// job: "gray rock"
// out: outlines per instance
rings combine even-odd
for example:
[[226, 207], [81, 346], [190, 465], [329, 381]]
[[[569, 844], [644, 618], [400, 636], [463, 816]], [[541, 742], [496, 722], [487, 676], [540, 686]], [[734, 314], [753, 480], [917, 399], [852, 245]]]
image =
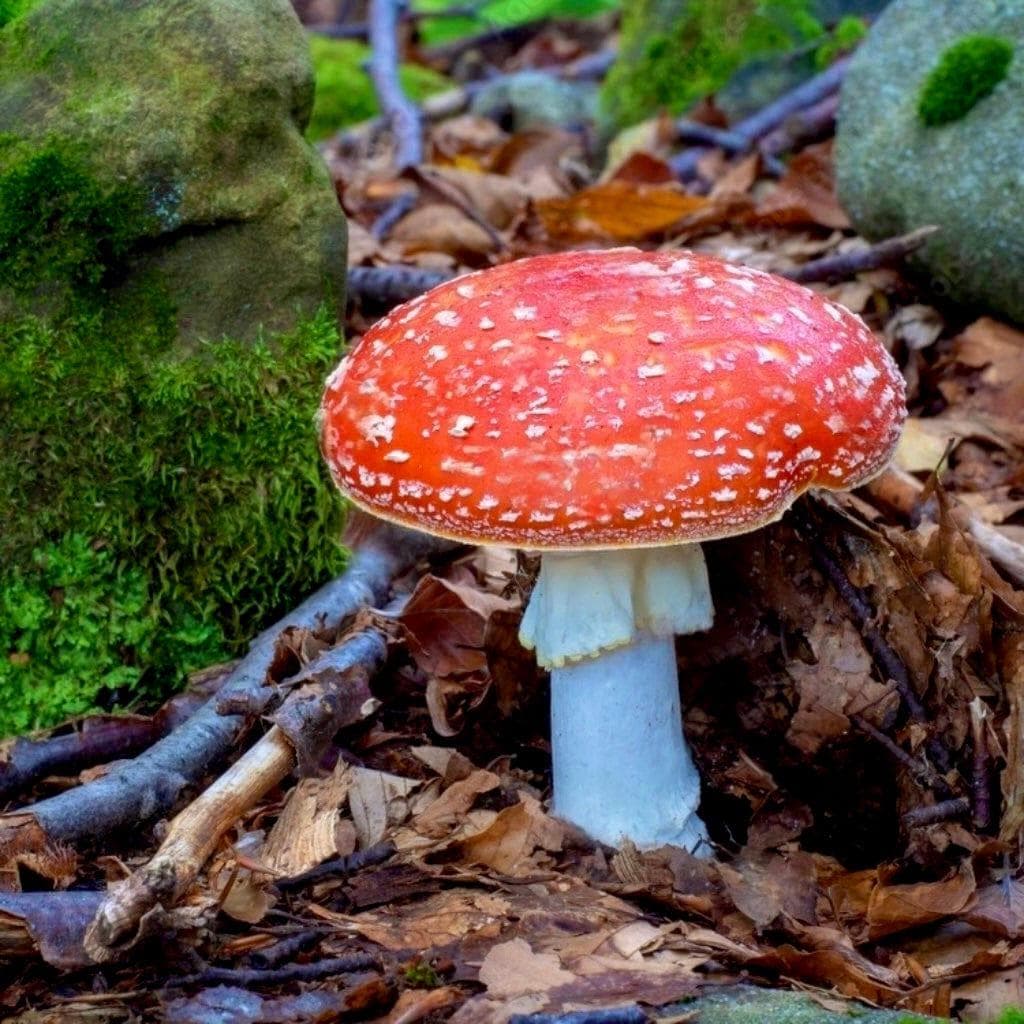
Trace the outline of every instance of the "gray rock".
[[[857, 228], [872, 239], [895, 235], [930, 223], [942, 229], [921, 251], [915, 262], [927, 275], [932, 290], [1024, 323], [1024, 235], [1019, 222], [1024, 199], [1024, 0], [895, 0], [882, 14], [854, 58], [843, 89], [837, 139], [837, 180], [839, 195]], [[961, 119], [936, 127], [926, 127], [918, 117], [917, 106], [923, 83], [946, 49], [968, 34], [1001, 36], [1014, 45], [1015, 53], [1005, 78]]]
[[136, 225], [118, 225], [120, 264], [110, 276], [130, 284], [141, 278], [162, 290], [183, 335], [252, 337], [260, 326], [272, 330], [287, 328], [328, 300], [340, 306], [344, 294], [345, 224], [324, 164], [301, 135], [312, 111], [313, 77], [305, 35], [287, 0], [44, 0], [0, 30], [0, 176], [32, 157], [32, 148], [82, 165], [97, 194], [128, 190], [143, 197]]
[[511, 130], [516, 131], [545, 126], [568, 128], [581, 126], [594, 120], [597, 108], [597, 87], [591, 82], [564, 81], [542, 71], [527, 70], [500, 77], [481, 86], [475, 94], [471, 106], [473, 113], [503, 122]]

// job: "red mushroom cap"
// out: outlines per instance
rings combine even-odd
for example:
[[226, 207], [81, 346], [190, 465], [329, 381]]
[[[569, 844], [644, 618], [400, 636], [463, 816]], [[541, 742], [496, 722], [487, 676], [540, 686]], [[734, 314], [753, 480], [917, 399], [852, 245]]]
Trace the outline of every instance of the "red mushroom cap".
[[383, 518], [469, 543], [496, 543], [536, 549], [578, 549], [662, 545], [715, 538], [752, 530], [779, 517], [800, 493], [812, 487], [850, 489], [877, 474], [891, 457], [905, 415], [904, 382], [891, 358], [858, 316], [816, 293], [782, 278], [700, 254], [619, 249], [528, 258], [450, 281], [392, 311], [365, 334], [327, 382], [322, 408], [322, 444], [333, 478], [354, 503]]

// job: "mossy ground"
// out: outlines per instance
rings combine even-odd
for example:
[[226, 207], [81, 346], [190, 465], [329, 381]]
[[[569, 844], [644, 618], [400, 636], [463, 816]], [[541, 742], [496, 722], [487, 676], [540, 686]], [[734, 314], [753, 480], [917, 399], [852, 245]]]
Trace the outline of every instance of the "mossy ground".
[[[312, 141], [325, 138], [342, 128], [374, 117], [379, 109], [372, 83], [364, 67], [370, 56], [369, 46], [354, 41], [329, 39], [321, 36], [312, 36], [310, 43], [316, 82], [313, 109], [306, 135]], [[404, 64], [400, 70], [400, 79], [405, 90], [412, 99], [418, 101], [452, 86], [448, 79], [429, 68], [413, 64]]]
[[29, 314], [0, 325], [0, 417], [6, 441], [0, 453], [0, 617], [0, 735], [25, 730], [118, 698], [156, 697], [179, 683], [184, 671], [237, 652], [255, 631], [342, 567], [339, 502], [321, 471], [313, 420], [324, 376], [338, 356], [339, 340], [333, 320], [326, 312], [270, 343], [206, 342], [185, 356], [156, 331], [84, 312], [54, 325]]
[[740, 66], [753, 58], [791, 49], [794, 45], [823, 37], [824, 29], [811, 13], [809, 0], [703, 0], [699, 3], [680, 4], [674, 0], [636, 0], [625, 7], [620, 54], [602, 89], [602, 107], [611, 127], [621, 128], [645, 119], [664, 109], [677, 115], [704, 96], [719, 90]]
[[980, 101], [991, 94], [1006, 75], [1014, 54], [1014, 47], [1007, 39], [977, 34], [963, 37], [945, 50], [923, 84], [918, 104], [918, 115], [923, 124], [930, 127], [940, 126], [963, 118]]

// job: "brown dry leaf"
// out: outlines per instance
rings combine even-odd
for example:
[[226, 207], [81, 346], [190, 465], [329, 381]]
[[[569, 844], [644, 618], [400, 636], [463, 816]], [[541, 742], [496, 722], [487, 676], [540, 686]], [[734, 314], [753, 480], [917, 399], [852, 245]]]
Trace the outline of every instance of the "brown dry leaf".
[[710, 198], [716, 200], [729, 195], [744, 195], [749, 192], [757, 180], [760, 167], [760, 154], [752, 153], [733, 164], [715, 183], [710, 193]]
[[[1024, 406], [1024, 332], [985, 316], [974, 322], [955, 339], [952, 350], [953, 372], [938, 385], [946, 399], [962, 413], [967, 409], [982, 411], [1013, 421], [1020, 419], [1020, 411]], [[956, 364], [974, 371], [968, 376], [956, 372]]]
[[478, 586], [456, 584], [432, 575], [425, 575], [420, 581], [399, 618], [408, 633], [410, 650], [419, 667], [430, 676], [443, 677], [478, 672], [486, 669], [487, 660], [483, 645], [487, 619], [494, 611], [514, 608], [513, 602], [481, 590]]
[[838, 202], [835, 193], [833, 173], [832, 142], [828, 141], [806, 147], [791, 160], [784, 175], [776, 187], [758, 206], [755, 214], [757, 222], [781, 226], [794, 224], [811, 223], [837, 229], [844, 229], [850, 226], [849, 218]]
[[849, 714], [864, 714], [873, 720], [885, 715], [898, 700], [891, 688], [872, 679], [872, 662], [861, 637], [846, 618], [834, 623], [826, 618], [816, 620], [807, 634], [807, 640], [817, 660], [813, 665], [791, 660], [786, 671], [795, 681], [799, 696], [799, 706], [787, 733], [788, 741], [808, 755], [814, 754], [822, 744], [843, 734], [849, 727]]
[[610, 181], [583, 190], [568, 198], [539, 200], [536, 205], [538, 213], [552, 242], [561, 243], [601, 240], [620, 242], [640, 241], [654, 234], [667, 231], [686, 217], [708, 206], [706, 197], [690, 195], [676, 186], [635, 184], [631, 182]]
[[473, 936], [478, 939], [495, 940], [502, 934], [506, 918], [513, 909], [509, 898], [472, 889], [452, 888], [417, 902], [396, 907], [384, 907], [377, 911], [364, 911], [356, 915], [337, 914], [319, 907], [316, 916], [336, 923], [390, 950], [409, 950], [423, 956], [433, 949]]
[[665, 160], [646, 151], [640, 150], [631, 154], [606, 178], [601, 180], [626, 182], [637, 184], [665, 184], [676, 181], [676, 177], [669, 164]]
[[422, 835], [434, 838], [441, 838], [450, 832], [453, 826], [463, 818], [473, 805], [479, 795], [493, 790], [500, 785], [500, 778], [493, 773], [483, 770], [476, 770], [466, 778], [453, 783], [435, 800], [414, 818], [413, 827]]
[[951, 414], [928, 418], [908, 417], [894, 457], [897, 465], [908, 472], [930, 472], [936, 469], [953, 443], [969, 438], [982, 441], [1007, 451], [1013, 451], [1024, 442], [1024, 433], [1020, 424], [976, 413], [969, 413], [965, 415]]
[[273, 872], [285, 875], [296, 875], [330, 858], [349, 854], [355, 849], [355, 835], [350, 822], [343, 818], [341, 809], [345, 804], [353, 778], [343, 761], [339, 761], [331, 775], [322, 779], [304, 778], [292, 789], [278, 818], [267, 837], [259, 856], [260, 862]]
[[360, 848], [365, 849], [381, 841], [389, 829], [404, 822], [409, 814], [409, 796], [421, 785], [419, 781], [361, 767], [348, 765], [345, 770], [349, 783], [348, 788], [349, 808], [359, 839]]
[[930, 347], [940, 336], [945, 325], [942, 315], [933, 307], [922, 304], [911, 304], [898, 309], [895, 314], [885, 325], [884, 334], [889, 343], [890, 349], [898, 341], [914, 352]]
[[441, 253], [464, 262], [479, 263], [479, 258], [495, 251], [496, 247], [492, 236], [468, 216], [450, 204], [438, 203], [429, 203], [414, 210], [396, 224], [391, 234], [392, 241], [401, 247], [403, 256], [408, 257], [426, 253]]
[[964, 920], [982, 930], [1010, 939], [1024, 939], [1024, 881], [1008, 878], [1003, 881], [988, 885], [978, 890], [974, 899], [962, 914]]
[[833, 948], [804, 951], [786, 943], [748, 961], [750, 965], [777, 971], [800, 980], [838, 991], [844, 995], [883, 1004], [890, 1002], [901, 992], [902, 986], [899, 976], [893, 971], [873, 963], [852, 949], [846, 948], [839, 941], [837, 932], [837, 943]]
[[976, 890], [976, 885], [973, 870], [969, 861], [964, 861], [957, 870], [941, 881], [890, 885], [880, 882], [871, 892], [867, 908], [868, 937], [874, 940], [958, 914], [966, 908]]
[[719, 872], [728, 894], [736, 908], [753, 922], [758, 929], [764, 928], [784, 914], [798, 921], [813, 925], [816, 919], [815, 906], [817, 894], [815, 865], [811, 855], [799, 851], [789, 854], [746, 850], [731, 863], [719, 865]]
[[1018, 631], [1000, 639], [997, 651], [1000, 677], [1003, 683], [1008, 709], [1003, 729], [1006, 757], [1000, 781], [1004, 807], [999, 836], [1004, 842], [1017, 843], [1024, 826], [1024, 637]]
[[507, 875], [527, 874], [538, 868], [532, 859], [537, 849], [554, 852], [561, 850], [564, 837], [564, 827], [561, 822], [547, 816], [536, 799], [522, 794], [520, 803], [504, 809], [485, 830], [449, 845], [444, 852], [446, 860], [456, 858], [466, 863], [481, 865]]
[[493, 946], [488, 952], [480, 968], [479, 979], [487, 988], [488, 994], [495, 998], [513, 998], [523, 994], [541, 992], [574, 980], [574, 975], [561, 967], [558, 957], [553, 954], [534, 952], [525, 940], [518, 938]]

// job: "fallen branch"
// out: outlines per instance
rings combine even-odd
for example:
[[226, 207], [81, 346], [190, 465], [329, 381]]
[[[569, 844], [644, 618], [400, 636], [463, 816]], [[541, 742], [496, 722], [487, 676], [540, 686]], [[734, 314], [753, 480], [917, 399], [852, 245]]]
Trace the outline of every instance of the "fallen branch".
[[297, 891], [327, 878], [341, 878], [370, 866], [387, 862], [396, 852], [396, 847], [390, 842], [381, 842], [366, 849], [358, 851], [346, 856], [326, 861], [297, 875], [275, 879], [274, 888], [283, 893]]
[[367, 954], [355, 954], [345, 957], [326, 959], [306, 964], [290, 964], [286, 966], [264, 970], [245, 968], [228, 968], [210, 967], [193, 974], [170, 979], [164, 984], [168, 988], [177, 988], [192, 985], [229, 985], [241, 987], [250, 987], [266, 985], [278, 985], [298, 981], [310, 981], [369, 970], [379, 970], [381, 965], [377, 959]]
[[776, 156], [793, 150], [799, 146], [831, 134], [834, 128], [839, 105], [839, 94], [837, 90], [816, 103], [789, 116], [780, 126], [764, 136], [758, 146], [759, 151], [765, 156]]
[[369, 11], [369, 34], [371, 54], [368, 70], [382, 111], [396, 142], [395, 162], [399, 170], [421, 163], [423, 159], [423, 141], [422, 120], [418, 109], [405, 93], [399, 79], [398, 24], [398, 0], [371, 0]]
[[224, 834], [273, 787], [298, 766], [303, 774], [314, 772], [323, 748], [340, 729], [361, 719], [376, 708], [367, 683], [387, 658], [387, 645], [383, 624], [375, 623], [353, 633], [315, 659], [292, 682], [310, 681], [291, 694], [275, 717], [276, 725], [171, 822], [160, 848], [147, 864], [110, 890], [86, 933], [85, 948], [96, 962], [105, 962], [136, 942], [145, 916], [159, 906], [166, 909], [185, 897]]
[[[744, 152], [755, 148], [759, 140], [778, 128], [789, 118], [801, 111], [814, 106], [839, 89], [849, 63], [849, 58], [843, 57], [824, 71], [799, 85], [763, 108], [729, 128], [730, 135], [747, 140], [745, 149], [733, 149], [734, 153]], [[684, 150], [670, 160], [670, 165], [677, 178], [684, 180], [690, 178], [697, 172], [698, 164], [707, 152], [707, 147], [692, 147]]]
[[935, 226], [925, 226], [901, 236], [894, 237], [866, 247], [810, 261], [795, 269], [780, 271], [781, 275], [799, 283], [832, 282], [850, 279], [857, 274], [900, 262], [907, 256], [924, 245], [927, 240], [940, 229]]
[[49, 843], [73, 845], [96, 840], [120, 829], [133, 831], [171, 810], [187, 786], [197, 785], [215, 761], [227, 756], [251, 723], [244, 715], [220, 715], [216, 701], [263, 691], [283, 633], [291, 627], [331, 633], [362, 606], [383, 604], [392, 580], [424, 556], [451, 549], [451, 543], [395, 527], [382, 526], [371, 541], [354, 553], [349, 570], [325, 586], [255, 640], [247, 655], [239, 662], [218, 694], [183, 724], [133, 760], [112, 767], [108, 773], [81, 786], [15, 811], [0, 815], [0, 863], [10, 850], [42, 849]]
[[384, 267], [355, 267], [348, 270], [348, 292], [349, 300], [391, 307], [414, 297], [452, 278], [452, 273], [402, 265], [393, 265]]

